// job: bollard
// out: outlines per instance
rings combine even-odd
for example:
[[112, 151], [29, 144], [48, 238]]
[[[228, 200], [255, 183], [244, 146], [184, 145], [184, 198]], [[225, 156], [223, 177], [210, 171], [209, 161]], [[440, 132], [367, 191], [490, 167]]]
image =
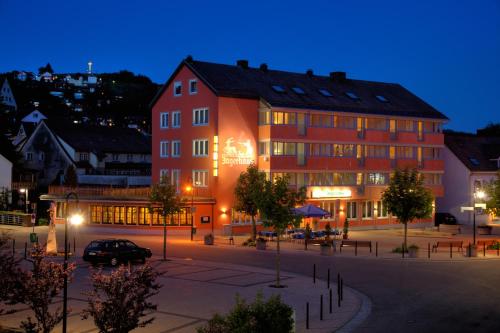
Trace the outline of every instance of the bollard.
[[315, 285], [316, 277], [316, 266], [317, 265], [313, 264], [313, 282]]
[[340, 299], [343, 300], [343, 279], [341, 279], [340, 282], [341, 287], [340, 288]]
[[430, 260], [430, 243], [428, 243], [428, 257]]
[[306, 329], [309, 329], [309, 302], [306, 302]]
[[329, 313], [331, 314], [333, 310], [332, 309], [332, 289], [329, 289]]
[[485, 257], [486, 253], [486, 242], [484, 242], [483, 245], [483, 257]]
[[378, 242], [376, 242], [376, 252], [375, 253], [377, 258], [378, 256]]
[[339, 298], [340, 296], [340, 273], [338, 273], [337, 278], [337, 294]]
[[452, 258], [452, 245], [450, 242], [450, 258]]
[[27, 242], [25, 242], [24, 253], [24, 259], [28, 258], [27, 257]]
[[468, 250], [468, 256], [471, 257], [472, 257], [471, 247], [471, 243], [469, 242], [468, 248], [469, 252]]
[[498, 242], [497, 244], [497, 256], [499, 256], [500, 254], [500, 245]]
[[355, 256], [357, 256], [357, 241], [355, 241]]
[[402, 258], [404, 258], [405, 248], [404, 243], [402, 243], [402, 248], [401, 246], [402, 252]]
[[15, 253], [15, 239], [13, 239], [12, 252], [13, 256]]
[[327, 275], [327, 289], [330, 289], [330, 268], [328, 268]]
[[320, 298], [320, 321], [324, 320], [323, 319], [323, 296], [321, 293]]
[[73, 245], [73, 249], [74, 249], [73, 253], [76, 254], [76, 239], [74, 236]]

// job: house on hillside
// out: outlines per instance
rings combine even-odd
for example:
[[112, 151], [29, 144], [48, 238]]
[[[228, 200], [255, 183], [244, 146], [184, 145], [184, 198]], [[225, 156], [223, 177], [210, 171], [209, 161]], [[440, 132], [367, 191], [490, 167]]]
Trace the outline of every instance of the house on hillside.
[[0, 153], [0, 191], [5, 190], [11, 189], [12, 183], [12, 171], [13, 163]]
[[[472, 213], [469, 211], [462, 212], [460, 207], [467, 206], [472, 206], [474, 201], [474, 193], [482, 189], [489, 183], [496, 178], [497, 174], [500, 169], [500, 137], [496, 136], [483, 136], [471, 134], [457, 133], [445, 133], [445, 148], [443, 151], [443, 158], [445, 162], [445, 172], [442, 179], [445, 190], [445, 195], [437, 199], [436, 204], [436, 212], [447, 212], [453, 214], [457, 219], [459, 223], [472, 225], [473, 221]], [[483, 224], [489, 222], [490, 218], [487, 214], [476, 216], [476, 223]]]
[[30, 112], [24, 116], [21, 120], [22, 123], [31, 123], [38, 124], [40, 121], [48, 119], [44, 114], [37, 110], [33, 110], [35, 111]]
[[0, 104], [2, 104], [13, 111], [17, 111], [17, 105], [13, 92], [9, 83], [7, 79], [5, 79], [0, 89]]

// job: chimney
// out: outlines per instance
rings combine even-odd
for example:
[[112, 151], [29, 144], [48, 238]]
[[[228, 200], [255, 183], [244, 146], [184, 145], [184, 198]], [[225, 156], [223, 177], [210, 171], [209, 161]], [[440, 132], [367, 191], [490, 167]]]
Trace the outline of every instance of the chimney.
[[193, 62], [193, 57], [190, 55], [188, 55], [185, 59], [186, 62], [191, 63]]
[[330, 72], [330, 79], [335, 82], [344, 82], [347, 80], [346, 73], [347, 72], [343, 72], [337, 71], [335, 72]]
[[248, 60], [237, 60], [237, 66], [241, 68], [246, 69], [248, 68]]
[[268, 70], [268, 65], [266, 63], [262, 63], [259, 68], [260, 68], [261, 71], [267, 72]]
[[306, 74], [308, 77], [312, 77], [314, 74], [313, 75], [313, 70], [312, 69], [308, 69], [306, 72]]

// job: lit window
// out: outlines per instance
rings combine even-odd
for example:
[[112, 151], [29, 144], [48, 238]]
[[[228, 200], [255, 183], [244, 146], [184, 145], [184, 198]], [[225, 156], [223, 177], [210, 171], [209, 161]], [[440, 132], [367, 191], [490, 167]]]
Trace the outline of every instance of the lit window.
[[208, 139], [199, 139], [197, 140], [193, 140], [193, 156], [200, 157], [204, 157], [208, 156]]
[[87, 161], [89, 160], [89, 156], [88, 153], [80, 153], [80, 161]]
[[198, 109], [193, 109], [193, 120], [192, 124], [197, 126], [204, 125], [208, 125], [209, 117], [209, 112], [208, 108], [202, 108]]
[[297, 94], [304, 95], [305, 93], [305, 92], [302, 88], [298, 87], [292, 87], [292, 90]]
[[160, 114], [160, 128], [168, 128], [169, 126], [169, 113], [167, 112], [163, 112], [161, 113]]
[[355, 93], [351, 92], [346, 92], [345, 94], [350, 98], [353, 100], [358, 100], [360, 99]]
[[272, 85], [272, 89], [275, 91], [280, 93], [284, 93], [285, 91], [284, 87], [280, 85]]
[[331, 97], [333, 96], [331, 92], [326, 89], [319, 89], [319, 91], [323, 96], [327, 97]]
[[357, 217], [357, 203], [355, 202], [347, 202], [346, 217], [350, 219], [356, 219]]
[[169, 146], [169, 142], [167, 141], [161, 141], [160, 144], [160, 157], [168, 157]]
[[177, 81], [175, 82], [174, 83], [174, 96], [181, 96], [182, 94], [182, 83], [181, 81]]
[[363, 202], [362, 203], [362, 218], [364, 219], [368, 219], [372, 218], [372, 214], [373, 202], [371, 201], [365, 201]]
[[195, 187], [207, 187], [208, 185], [208, 170], [193, 170], [193, 175], [192, 180], [193, 178], [193, 184], [191, 184]]
[[377, 100], [381, 101], [379, 102], [387, 103], [389, 102], [384, 96], [380, 95], [376, 95]]
[[179, 140], [175, 140], [173, 141], [172, 142], [172, 157], [180, 157], [181, 151], [181, 141]]
[[198, 92], [197, 84], [197, 80], [195, 79], [193, 79], [189, 81], [189, 93], [190, 95], [195, 94]]
[[180, 128], [181, 126], [181, 116], [180, 111], [175, 111], [173, 112], [172, 113], [172, 128]]

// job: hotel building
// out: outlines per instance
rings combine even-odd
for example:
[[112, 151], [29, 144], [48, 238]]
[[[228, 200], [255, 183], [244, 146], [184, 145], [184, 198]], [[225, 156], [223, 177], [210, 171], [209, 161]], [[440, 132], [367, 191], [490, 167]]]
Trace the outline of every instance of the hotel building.
[[[331, 212], [331, 218], [315, 222], [315, 227], [320, 227], [327, 221], [340, 228], [347, 217], [353, 227], [374, 228], [397, 224], [396, 219], [388, 214], [381, 200], [381, 193], [388, 183], [391, 172], [396, 168], [410, 167], [416, 168], [425, 175], [425, 181], [436, 197], [443, 196], [442, 176], [444, 168], [442, 153], [444, 146], [442, 126], [448, 118], [399, 84], [349, 79], [344, 72], [333, 72], [328, 76], [319, 76], [309, 70], [305, 73], [296, 73], [270, 69], [265, 63], [256, 68], [249, 66], [247, 61], [239, 60], [235, 66], [197, 61], [189, 57], [181, 62], [152, 102], [152, 181], [157, 183], [162, 175], [168, 175], [177, 186], [180, 193], [188, 198], [189, 206], [196, 207], [185, 214], [194, 213], [193, 222], [198, 228], [237, 233], [249, 231], [250, 218], [233, 210], [234, 201], [233, 192], [238, 177], [252, 161], [270, 178], [287, 175], [293, 187], [306, 186], [309, 201]], [[431, 220], [416, 221], [425, 224]]]

